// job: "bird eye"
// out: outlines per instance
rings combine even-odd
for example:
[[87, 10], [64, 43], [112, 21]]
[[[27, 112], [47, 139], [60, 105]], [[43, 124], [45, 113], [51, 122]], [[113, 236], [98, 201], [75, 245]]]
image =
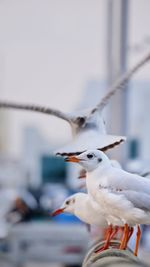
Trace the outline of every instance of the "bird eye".
[[83, 126], [85, 123], [86, 119], [83, 117], [79, 117], [76, 119], [76, 123], [80, 126]]
[[95, 156], [92, 154], [88, 154], [87, 157], [89, 159], [91, 159]]
[[68, 199], [66, 202], [66, 205], [69, 205], [70, 201]]

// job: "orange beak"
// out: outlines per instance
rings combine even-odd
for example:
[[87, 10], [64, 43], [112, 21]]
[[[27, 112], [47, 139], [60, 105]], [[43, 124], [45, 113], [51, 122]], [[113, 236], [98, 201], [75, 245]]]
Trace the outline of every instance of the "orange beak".
[[65, 208], [60, 208], [62, 209], [58, 209], [54, 211], [51, 215], [51, 216], [55, 216], [60, 214], [63, 213]]
[[70, 156], [64, 159], [66, 160], [64, 161], [69, 162], [78, 162], [76, 163], [80, 162], [80, 158], [79, 160], [78, 158], [74, 156]]

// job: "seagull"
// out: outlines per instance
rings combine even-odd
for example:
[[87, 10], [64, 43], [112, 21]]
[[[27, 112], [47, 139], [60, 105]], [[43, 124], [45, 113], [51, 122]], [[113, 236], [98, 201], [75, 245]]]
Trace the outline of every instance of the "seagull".
[[[66, 213], [70, 213], [74, 215], [80, 219], [80, 220], [89, 225], [92, 225], [99, 226], [103, 228], [107, 228], [108, 226], [107, 232], [107, 247], [109, 244], [111, 239], [115, 236], [119, 229], [118, 227], [114, 227], [114, 229], [111, 228], [113, 227], [109, 227], [107, 222], [104, 216], [102, 215], [101, 210], [99, 206], [88, 194], [79, 192], [73, 195], [72, 195], [66, 199], [60, 208], [56, 210], [52, 213], [52, 216], [55, 216], [65, 212]], [[95, 251], [96, 253], [105, 249], [104, 247], [101, 248]]]
[[68, 197], [64, 202], [61, 207], [53, 212], [52, 215], [53, 216], [60, 214], [64, 212], [66, 213], [70, 213], [74, 215], [87, 224], [94, 225], [98, 226], [105, 227], [108, 225], [106, 219], [102, 215], [99, 210], [99, 206], [94, 200], [90, 198], [88, 194], [80, 192], [81, 193], [76, 193]]
[[121, 136], [110, 135], [106, 134], [105, 124], [102, 116], [103, 111], [113, 95], [119, 90], [123, 89], [125, 84], [137, 70], [138, 70], [146, 63], [150, 60], [150, 52], [143, 59], [136, 64], [133, 68], [123, 75], [107, 90], [108, 92], [94, 108], [89, 109], [68, 114], [58, 110], [51, 108], [38, 105], [26, 104], [15, 103], [7, 101], [0, 101], [0, 108], [7, 108], [23, 110], [38, 112], [46, 114], [55, 116], [68, 122], [71, 128], [72, 132], [73, 140], [69, 143], [63, 147], [59, 149], [56, 153], [62, 156], [77, 155], [87, 150], [92, 149], [99, 149], [105, 151], [114, 147], [120, 144], [125, 141], [125, 137]]
[[122, 169], [118, 168], [112, 166], [111, 162], [107, 156], [102, 151], [96, 150], [89, 150], [77, 156], [71, 156], [64, 159], [69, 162], [76, 162], [80, 164], [87, 172], [86, 183], [88, 194], [98, 203], [101, 208], [102, 213], [105, 217], [109, 225], [115, 225], [116, 223], [114, 219], [120, 220], [124, 225], [124, 236], [121, 243], [120, 248], [123, 249], [126, 247], [128, 239], [129, 233], [129, 226], [132, 227], [136, 225], [138, 230], [137, 235], [136, 244], [134, 254], [137, 255], [140, 238], [141, 234], [139, 224], [150, 224], [150, 180], [139, 175], [127, 172]]

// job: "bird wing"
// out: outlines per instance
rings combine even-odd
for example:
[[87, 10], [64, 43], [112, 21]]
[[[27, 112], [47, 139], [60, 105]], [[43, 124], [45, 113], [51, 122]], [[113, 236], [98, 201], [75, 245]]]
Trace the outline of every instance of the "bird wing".
[[55, 109], [39, 105], [18, 103], [7, 101], [2, 101], [1, 99], [0, 104], [0, 109], [16, 109], [30, 111], [42, 113], [50, 115], [55, 116], [64, 120], [69, 121], [67, 122], [71, 123], [71, 116], [65, 113]]
[[122, 136], [117, 136], [102, 134], [102, 135], [97, 132], [93, 130], [88, 130], [78, 134], [74, 139], [74, 140], [70, 142], [70, 143], [56, 151], [55, 150], [56, 154], [62, 155], [63, 156], [79, 154], [87, 150], [95, 149], [99, 149], [105, 151], [110, 148], [115, 147], [113, 146], [117, 145], [126, 140], [126, 138]]
[[135, 208], [138, 208], [148, 212], [150, 212], [150, 196], [147, 194], [141, 192], [137, 192], [130, 190], [131, 191], [127, 190], [123, 190], [125, 191], [119, 192], [119, 194], [123, 194], [126, 198], [128, 200], [133, 204]]
[[146, 63], [150, 60], [150, 53], [149, 53], [130, 70], [121, 76], [111, 87], [107, 90], [108, 92], [101, 100], [97, 105], [96, 107], [91, 110], [90, 115], [96, 112], [97, 111], [102, 111], [104, 108], [108, 103], [113, 95], [118, 91], [124, 88], [124, 86], [129, 80], [132, 76], [137, 71]]
[[112, 167], [107, 170], [106, 171], [107, 181], [110, 187], [115, 190], [115, 189], [123, 191], [125, 190], [148, 194], [150, 195], [150, 180], [147, 178], [142, 177], [136, 174], [133, 174], [117, 168]]
[[[88, 111], [85, 117], [87, 118], [97, 111], [102, 111], [107, 104], [111, 98], [117, 91], [122, 89], [127, 81], [131, 78], [131, 76], [147, 62], [150, 60], [150, 52], [149, 54], [145, 56], [142, 60], [129, 71], [122, 76], [121, 77], [120, 79], [115, 82], [113, 86], [109, 89], [107, 94], [101, 99], [100, 103], [97, 104], [97, 106]], [[45, 114], [52, 115], [67, 121], [70, 123], [74, 123], [76, 117], [77, 116], [73, 117], [70, 115], [65, 113], [58, 110], [43, 106], [39, 105], [25, 104], [18, 103], [7, 101], [2, 101], [1, 99], [0, 104], [0, 108], [14, 109], [25, 110], [43, 113]]]

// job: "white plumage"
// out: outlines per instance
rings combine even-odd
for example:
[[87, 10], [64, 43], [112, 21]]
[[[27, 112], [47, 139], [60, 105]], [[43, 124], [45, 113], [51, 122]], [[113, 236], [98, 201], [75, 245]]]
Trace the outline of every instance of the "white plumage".
[[92, 199], [90, 198], [88, 194], [82, 193], [77, 193], [73, 195], [72, 195], [66, 199], [60, 208], [53, 213], [53, 215], [56, 215], [62, 212], [70, 213], [74, 215], [80, 219], [82, 221], [87, 224], [94, 225], [98, 226], [105, 227], [108, 225], [106, 219], [102, 215], [100, 211], [99, 205]]
[[129, 173], [119, 168], [116, 168], [112, 166], [111, 162], [108, 158], [103, 152], [96, 150], [91, 151], [87, 151], [83, 153], [76, 157], [80, 165], [86, 169], [87, 173], [86, 183], [88, 192], [91, 197], [100, 205], [102, 214], [103, 213], [106, 218], [108, 223], [114, 225], [114, 221], [113, 218], [119, 219], [124, 224], [126, 223], [130, 225], [141, 224], [150, 224], [150, 181], [146, 178], [144, 178], [138, 175]]

